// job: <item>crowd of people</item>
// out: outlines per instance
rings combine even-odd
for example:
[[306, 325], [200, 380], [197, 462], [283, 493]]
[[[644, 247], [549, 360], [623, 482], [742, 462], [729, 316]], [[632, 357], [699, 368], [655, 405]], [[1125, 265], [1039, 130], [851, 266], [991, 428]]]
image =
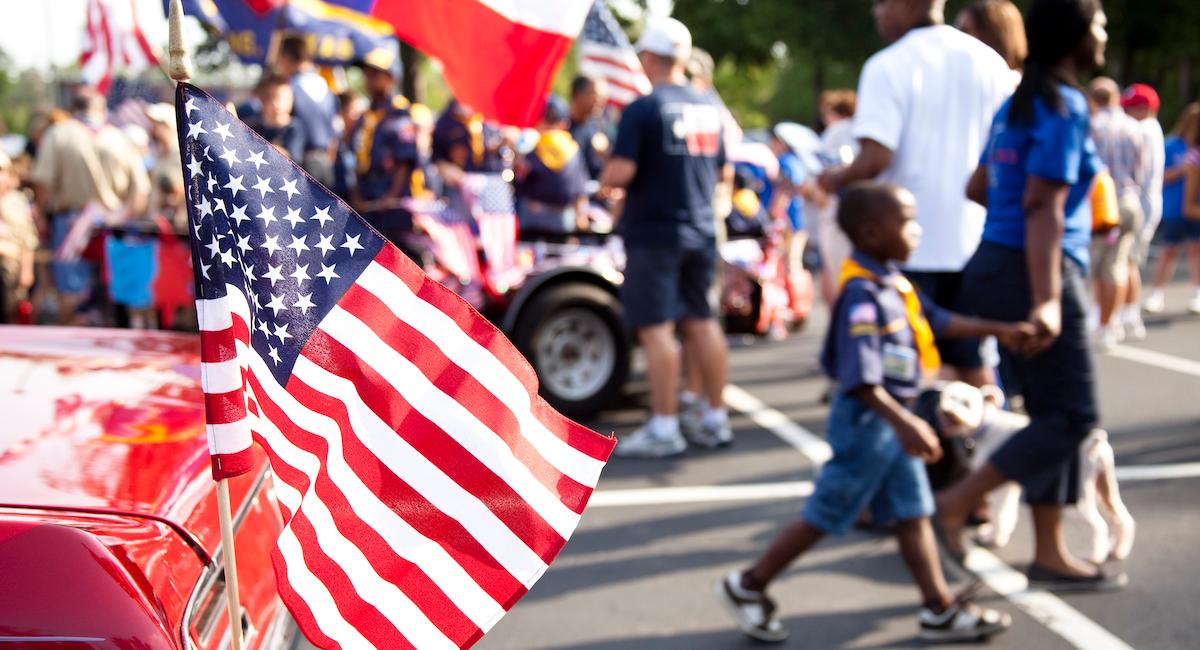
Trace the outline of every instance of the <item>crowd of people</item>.
[[[777, 226], [786, 234], [789, 273], [802, 273], [804, 248], [818, 251], [821, 295], [831, 314], [820, 363], [830, 380], [829, 436], [834, 450], [799, 520], [786, 526], [752, 566], [721, 579], [719, 591], [744, 633], [767, 642], [787, 638], [766, 590], [787, 566], [825, 535], [843, 533], [862, 517], [893, 529], [922, 599], [920, 634], [930, 640], [986, 638], [1009, 627], [1009, 617], [949, 593], [935, 544], [934, 520], [952, 557], [963, 554], [962, 531], [990, 489], [1019, 480], [1032, 507], [1035, 539], [1031, 581], [1077, 589], [1108, 589], [1124, 584], [1121, 571], [1076, 559], [1063, 541], [1062, 508], [1076, 499], [1078, 446], [1100, 420], [1092, 353], [1146, 335], [1141, 313], [1165, 309], [1164, 289], [1182, 252], [1196, 291], [1187, 308], [1200, 313], [1200, 103], [1189, 104], [1167, 136], [1158, 121], [1159, 98], [1152, 87], [1091, 77], [1104, 64], [1105, 16], [1100, 0], [1033, 0], [1024, 16], [1009, 0], [977, 0], [947, 26], [943, 0], [890, 0], [873, 4], [876, 27], [890, 45], [866, 61], [856, 90], [832, 90], [820, 96], [820, 135], [794, 122], [777, 123], [767, 135], [768, 161], [758, 157], [712, 85], [713, 63], [676, 19], [652, 19], [634, 48], [654, 91], [617, 111], [608, 104], [603, 80], [581, 75], [572, 81], [569, 98], [549, 97], [535, 131], [493, 125], [462, 102], [452, 101], [439, 114], [398, 94], [400, 62], [394, 50], [371, 51], [361, 62], [364, 95], [336, 90], [318, 70], [303, 38], [289, 37], [246, 101], [230, 103], [241, 120], [338, 195], [412, 259], [431, 265], [413, 214], [414, 201], [453, 196], [469, 173], [495, 173], [511, 181], [521, 230], [561, 236], [596, 229], [602, 212], [615, 222], [627, 255], [621, 297], [627, 324], [644, 351], [651, 406], [647, 423], [616, 446], [619, 457], [660, 458], [681, 454], [689, 444], [715, 449], [734, 441], [722, 395], [729, 372], [728, 348], [712, 300], [721, 241], [728, 231]], [[68, 108], [35, 120], [25, 152], [0, 153], [0, 322], [190, 327], [187, 228], [174, 107], [150, 103], [138, 118], [117, 126], [103, 96], [82, 87]], [[914, 400], [933, 381], [1002, 387], [1011, 406], [1027, 413], [1031, 422], [976, 470], [961, 470], [950, 484], [932, 486], [925, 466], [952, 454], [931, 423], [913, 413]], [[1146, 288], [1141, 277], [1154, 240], [1158, 255]]]

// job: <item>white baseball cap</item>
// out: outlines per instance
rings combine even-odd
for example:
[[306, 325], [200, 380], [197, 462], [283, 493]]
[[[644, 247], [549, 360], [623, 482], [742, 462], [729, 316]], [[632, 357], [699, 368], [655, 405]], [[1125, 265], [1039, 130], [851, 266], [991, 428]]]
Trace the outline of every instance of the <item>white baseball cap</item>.
[[645, 51], [662, 56], [672, 58], [677, 61], [686, 61], [690, 57], [692, 48], [692, 38], [689, 30], [684, 24], [674, 18], [664, 17], [650, 20], [642, 32], [635, 48], [639, 52]]

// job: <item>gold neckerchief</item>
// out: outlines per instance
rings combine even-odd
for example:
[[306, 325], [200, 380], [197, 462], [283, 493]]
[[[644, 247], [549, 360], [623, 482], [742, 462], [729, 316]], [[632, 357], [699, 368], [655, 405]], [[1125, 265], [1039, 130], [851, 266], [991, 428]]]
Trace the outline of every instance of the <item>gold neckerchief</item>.
[[[915, 288], [909, 280], [901, 275], [897, 275], [893, 280], [893, 284], [904, 300], [907, 322], [913, 333], [914, 342], [921, 365], [927, 377], [935, 376], [940, 368], [941, 360], [934, 339], [932, 329], [922, 310], [919, 296]], [[864, 278], [882, 286], [882, 279], [852, 258], [847, 256], [841, 270], [838, 283], [840, 293], [851, 279]]]

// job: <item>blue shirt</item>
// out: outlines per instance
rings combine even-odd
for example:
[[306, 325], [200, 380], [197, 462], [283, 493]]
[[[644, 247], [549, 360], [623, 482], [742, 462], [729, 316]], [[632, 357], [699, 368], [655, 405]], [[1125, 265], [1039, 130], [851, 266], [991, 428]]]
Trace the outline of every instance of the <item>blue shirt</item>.
[[689, 86], [669, 85], [656, 87], [653, 92], [627, 106], [622, 116], [612, 155], [634, 161], [638, 169], [627, 190], [626, 201], [620, 224], [626, 247], [648, 247], [698, 249], [712, 245], [714, 234], [713, 195], [726, 154], [722, 140], [721, 114], [718, 107]]
[[780, 167], [780, 178], [791, 186], [791, 195], [787, 204], [787, 216], [794, 231], [800, 230], [804, 227], [803, 214], [803, 200], [798, 194], [799, 187], [804, 184], [808, 175], [800, 158], [794, 153], [789, 151], [779, 157]]
[[[397, 97], [372, 106], [356, 123], [349, 139], [355, 156], [356, 178], [356, 187], [362, 199], [370, 201], [378, 199], [386, 195], [397, 181], [396, 176], [403, 167], [407, 167], [406, 176], [399, 180], [401, 190], [397, 197], [411, 196], [411, 177], [419, 162], [415, 127], [405, 101], [401, 97]], [[410, 218], [403, 210], [383, 211], [406, 226]]]
[[306, 151], [315, 150], [326, 151], [336, 136], [334, 122], [337, 116], [337, 100], [324, 78], [314, 71], [296, 73], [291, 82], [294, 97], [293, 116], [304, 136]]
[[[1172, 182], [1163, 184], [1163, 208], [1162, 219], [1166, 221], [1181, 221], [1184, 217], [1183, 205], [1185, 179], [1181, 177]], [[1169, 169], [1183, 163], [1187, 157], [1188, 147], [1184, 140], [1176, 136], [1169, 136], [1165, 142], [1165, 168]]]
[[526, 158], [529, 166], [528, 173], [514, 184], [518, 200], [532, 200], [558, 207], [570, 207], [580, 196], [586, 196], [586, 185], [589, 179], [586, 167], [583, 149], [581, 148], [566, 163], [562, 168], [556, 170], [547, 165], [538, 155], [536, 150]]
[[587, 170], [590, 179], [598, 179], [604, 165], [605, 155], [610, 147], [609, 138], [598, 118], [581, 122], [572, 122], [569, 129], [572, 136], [582, 149]]
[[1002, 105], [994, 119], [988, 143], [981, 160], [988, 168], [988, 210], [981, 240], [1020, 250], [1025, 249], [1026, 217], [1022, 204], [1028, 178], [1032, 176], [1070, 186], [1065, 208], [1065, 227], [1062, 242], [1063, 253], [1086, 268], [1091, 235], [1091, 213], [1089, 197], [1093, 178], [1102, 167], [1095, 144], [1089, 134], [1089, 110], [1087, 100], [1079, 90], [1064, 85], [1059, 87], [1063, 103], [1063, 112], [1052, 111], [1041, 98], [1035, 98], [1035, 116], [1030, 124], [1010, 124], [1008, 120], [1011, 98]]
[[[904, 298], [895, 287], [895, 281], [902, 276], [896, 264], [883, 264], [855, 250], [852, 258], [876, 276], [880, 282], [864, 278], [855, 278], [848, 281], [837, 298], [821, 355], [822, 368], [829, 377], [836, 381], [841, 392], [849, 392], [861, 386], [881, 386], [894, 397], [904, 400], [916, 397], [921, 389], [922, 370], [913, 332], [909, 324]], [[922, 309], [935, 335], [945, 331], [951, 314], [921, 296]]]

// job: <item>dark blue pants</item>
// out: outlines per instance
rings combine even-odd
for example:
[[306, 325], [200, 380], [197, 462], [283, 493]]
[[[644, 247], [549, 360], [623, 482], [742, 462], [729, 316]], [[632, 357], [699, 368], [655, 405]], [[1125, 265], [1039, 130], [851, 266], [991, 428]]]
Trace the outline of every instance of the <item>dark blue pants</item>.
[[[1062, 272], [1062, 332], [1051, 347], [1036, 357], [1029, 358], [1002, 348], [1000, 371], [1002, 382], [1011, 394], [1021, 394], [1032, 423], [1015, 435], [989, 459], [1005, 476], [1022, 483], [1027, 501], [1032, 504], [1073, 504], [1077, 498], [1079, 452], [1081, 443], [1098, 420], [1094, 369], [1086, 323], [1086, 287], [1083, 271], [1076, 262], [1064, 257]], [[1032, 306], [1025, 252], [984, 242], [964, 270], [962, 303], [969, 312], [984, 318], [1012, 322], [1026, 319]]]

